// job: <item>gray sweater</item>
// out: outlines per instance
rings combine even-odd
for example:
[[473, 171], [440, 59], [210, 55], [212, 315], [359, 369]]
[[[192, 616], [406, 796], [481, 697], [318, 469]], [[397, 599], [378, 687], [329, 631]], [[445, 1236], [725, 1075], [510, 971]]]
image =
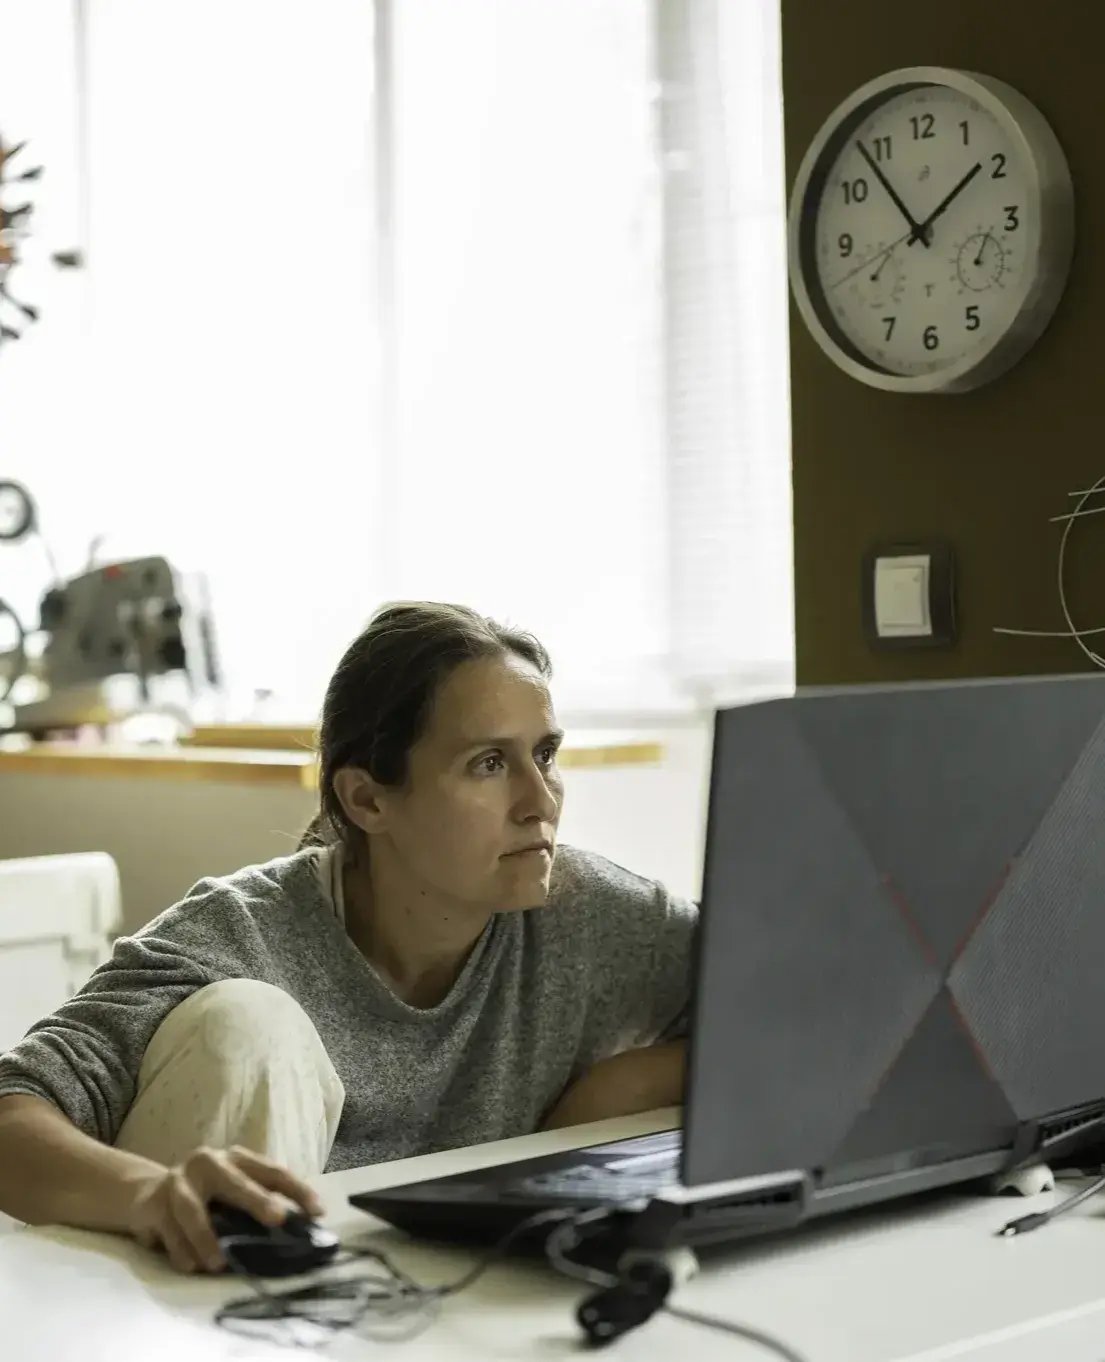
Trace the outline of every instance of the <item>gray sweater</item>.
[[220, 878], [203, 879], [180, 901], [135, 934], [117, 939], [111, 954], [74, 997], [31, 1027], [19, 1044], [0, 1057], [0, 1096], [23, 1092], [51, 1100], [85, 1133], [112, 1144], [133, 1100], [144, 1049], [167, 1014], [194, 991], [217, 980], [240, 977], [276, 984], [298, 1001], [314, 1024], [345, 1088], [346, 1100], [326, 1172], [532, 1132], [566, 1085], [596, 1060], [682, 1032], [696, 908], [597, 855], [561, 845], [554, 864], [549, 902], [543, 908], [493, 915], [445, 1000], [431, 1009], [413, 1009], [390, 991], [348, 937], [323, 850], [313, 848]]

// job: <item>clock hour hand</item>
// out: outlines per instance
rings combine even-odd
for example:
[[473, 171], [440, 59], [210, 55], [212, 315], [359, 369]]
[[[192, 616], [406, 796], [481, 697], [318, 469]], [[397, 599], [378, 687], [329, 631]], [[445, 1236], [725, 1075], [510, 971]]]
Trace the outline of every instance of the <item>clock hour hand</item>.
[[914, 219], [901, 198], [889, 181], [879, 165], [870, 154], [862, 142], [857, 140], [856, 144], [857, 148], [870, 168], [910, 227], [910, 243], [916, 238], [922, 240], [927, 248], [929, 243], [920, 226]]
[[927, 247], [930, 243], [931, 229], [932, 225], [948, 208], [952, 203], [982, 169], [981, 163], [976, 163], [951, 190], [923, 223], [918, 226], [910, 237], [909, 244], [913, 244], [914, 240], [922, 239]]

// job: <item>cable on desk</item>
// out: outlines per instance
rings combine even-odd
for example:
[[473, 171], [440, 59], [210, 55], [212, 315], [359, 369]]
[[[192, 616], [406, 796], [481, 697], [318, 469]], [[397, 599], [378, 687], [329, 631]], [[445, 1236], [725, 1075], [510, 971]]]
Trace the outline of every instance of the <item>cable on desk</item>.
[[[247, 1242], [248, 1236], [227, 1237], [219, 1241], [230, 1268], [248, 1282], [255, 1295], [230, 1302], [215, 1314], [216, 1324], [249, 1337], [263, 1336], [305, 1347], [317, 1347], [317, 1330], [336, 1332], [355, 1328], [393, 1341], [414, 1337], [432, 1323], [442, 1300], [472, 1286], [522, 1235], [545, 1224], [557, 1223], [578, 1214], [578, 1207], [541, 1211], [520, 1222], [460, 1277], [451, 1282], [433, 1286], [420, 1285], [377, 1249], [344, 1246], [345, 1256], [332, 1260], [327, 1269], [363, 1259], [374, 1263], [380, 1271], [314, 1282], [299, 1288], [274, 1292], [240, 1263], [234, 1252], [235, 1242]], [[260, 1328], [240, 1328], [241, 1324]]]
[[546, 1224], [554, 1227], [545, 1244], [546, 1259], [561, 1274], [601, 1289], [580, 1304], [576, 1317], [592, 1345], [609, 1342], [663, 1310], [679, 1319], [747, 1339], [789, 1362], [807, 1362], [799, 1353], [774, 1337], [756, 1329], [666, 1303], [673, 1286], [672, 1274], [662, 1258], [639, 1255], [616, 1275], [571, 1259], [568, 1254], [592, 1236], [580, 1234], [583, 1229], [599, 1230], [615, 1214], [611, 1209], [570, 1207], [542, 1211], [521, 1221], [466, 1272], [453, 1281], [431, 1287], [418, 1283], [378, 1250], [345, 1245], [345, 1257], [335, 1259], [328, 1268], [366, 1259], [380, 1270], [275, 1292], [241, 1265], [234, 1252], [235, 1243], [247, 1242], [246, 1236], [227, 1237], [220, 1242], [230, 1268], [247, 1281], [256, 1294], [230, 1302], [216, 1313], [216, 1324], [253, 1338], [258, 1331], [237, 1326], [256, 1325], [270, 1338], [304, 1348], [318, 1347], [318, 1330], [334, 1333], [353, 1328], [396, 1342], [416, 1336], [432, 1323], [443, 1300], [467, 1289], [488, 1271], [520, 1237]]
[[577, 1318], [592, 1346], [602, 1346], [646, 1322], [660, 1310], [673, 1317], [745, 1339], [789, 1362], [807, 1362], [804, 1356], [777, 1337], [747, 1325], [667, 1303], [673, 1284], [672, 1273], [661, 1256], [638, 1256], [616, 1275], [576, 1262], [567, 1255], [589, 1237], [578, 1232], [592, 1224], [600, 1225], [611, 1214], [606, 1209], [579, 1214], [553, 1230], [545, 1246], [549, 1262], [564, 1275], [600, 1288], [578, 1306]]
[[1046, 1211], [1032, 1213], [1010, 1221], [998, 1232], [1000, 1237], [1013, 1237], [1041, 1227], [1056, 1218], [1095, 1196], [1105, 1189], [1105, 1176], [1098, 1170], [1099, 1174], [1091, 1185], [1073, 1194], [1057, 1205]]
[[[301, 1324], [333, 1333], [354, 1328], [394, 1342], [416, 1336], [434, 1321], [442, 1301], [467, 1289], [483, 1276], [520, 1237], [546, 1224], [553, 1227], [545, 1245], [546, 1259], [557, 1272], [597, 1289], [580, 1304], [575, 1315], [590, 1344], [602, 1345], [645, 1323], [661, 1310], [678, 1319], [746, 1339], [788, 1362], [806, 1362], [802, 1356], [782, 1340], [752, 1327], [668, 1303], [673, 1286], [672, 1274], [662, 1256], [637, 1255], [615, 1274], [574, 1260], [569, 1255], [602, 1228], [615, 1212], [607, 1208], [587, 1209], [572, 1207], [542, 1211], [518, 1223], [455, 1281], [429, 1287], [417, 1282], [376, 1249], [344, 1246], [345, 1255], [327, 1266], [334, 1267], [362, 1259], [379, 1269], [284, 1291], [273, 1291], [241, 1264], [234, 1252], [235, 1243], [248, 1242], [247, 1237], [229, 1237], [220, 1242], [230, 1267], [249, 1284], [255, 1295], [227, 1303], [216, 1315], [216, 1323], [255, 1338], [256, 1330], [236, 1326], [257, 1325], [271, 1337], [274, 1327], [283, 1329], [278, 1340], [304, 1347], [317, 1347], [318, 1335], [304, 1336]], [[1009, 1222], [998, 1233], [1009, 1238], [1040, 1227], [1105, 1190], [1105, 1171], [1097, 1168], [1095, 1181], [1047, 1211], [1032, 1213]]]

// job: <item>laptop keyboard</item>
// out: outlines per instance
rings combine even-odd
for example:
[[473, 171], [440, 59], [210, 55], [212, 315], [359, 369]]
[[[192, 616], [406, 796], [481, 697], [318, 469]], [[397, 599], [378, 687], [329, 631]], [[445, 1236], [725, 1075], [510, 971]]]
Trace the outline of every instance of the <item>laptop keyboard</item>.
[[530, 1195], [593, 1199], [619, 1202], [651, 1198], [662, 1188], [678, 1181], [680, 1153], [677, 1148], [613, 1159], [602, 1165], [586, 1163], [557, 1169], [520, 1180], [516, 1188]]

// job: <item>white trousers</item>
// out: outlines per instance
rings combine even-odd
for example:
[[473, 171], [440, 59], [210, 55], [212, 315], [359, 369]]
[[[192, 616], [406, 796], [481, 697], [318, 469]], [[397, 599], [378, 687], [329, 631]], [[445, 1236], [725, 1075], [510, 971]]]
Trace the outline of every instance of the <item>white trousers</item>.
[[291, 996], [274, 986], [254, 980], [232, 979], [202, 987], [171, 1011], [152, 1037], [141, 1064], [136, 1095], [120, 1129], [114, 1146], [174, 1166], [200, 1145], [222, 1149], [237, 1144], [275, 1160], [303, 1178], [325, 1171], [345, 1099], [345, 1090], [309, 1017]]

